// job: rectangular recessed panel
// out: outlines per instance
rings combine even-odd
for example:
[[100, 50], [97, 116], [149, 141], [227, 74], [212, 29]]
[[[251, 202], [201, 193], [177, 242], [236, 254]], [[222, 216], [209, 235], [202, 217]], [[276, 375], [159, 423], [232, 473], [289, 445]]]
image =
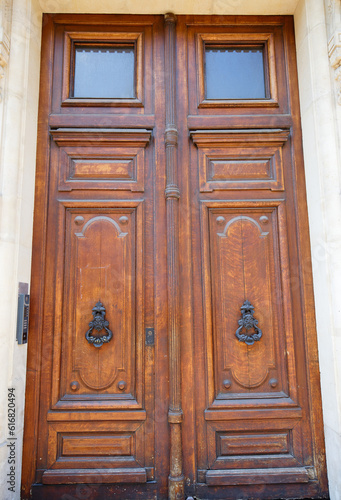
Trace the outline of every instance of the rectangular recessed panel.
[[134, 180], [134, 158], [121, 158], [123, 159], [111, 160], [107, 159], [99, 160], [98, 159], [92, 160], [88, 160], [78, 159], [72, 160], [71, 172], [70, 179], [85, 179], [92, 180], [90, 179], [115, 180]]
[[279, 130], [241, 131], [221, 130], [217, 131], [199, 130], [191, 132], [191, 137], [197, 149], [197, 165], [199, 172], [199, 184], [201, 193], [218, 190], [257, 189], [284, 190], [284, 178], [283, 171], [284, 157], [288, 150], [283, 148], [288, 136], [288, 131]]
[[144, 171], [149, 162], [149, 154], [146, 150], [151, 136], [151, 131], [143, 129], [59, 129], [51, 132], [53, 137], [51, 161], [56, 165], [59, 176], [58, 189], [62, 191], [96, 189], [140, 191], [144, 191]]
[[261, 99], [266, 97], [264, 72], [263, 48], [259, 47], [224, 47], [207, 45], [205, 49], [205, 71], [206, 93], [206, 99]]
[[[64, 350], [68, 349], [70, 362], [65, 369], [66, 391], [74, 397], [86, 394], [93, 394], [92, 401], [98, 400], [100, 393], [102, 398], [116, 393], [116, 398], [131, 396], [135, 389], [136, 357], [134, 349], [137, 328], [135, 303], [136, 285], [136, 237], [137, 233], [136, 218], [136, 209], [118, 208], [114, 210], [99, 208], [69, 212], [70, 224], [66, 233], [70, 257], [70, 261], [65, 270], [65, 282], [69, 284], [71, 292], [69, 306], [74, 312], [66, 315], [65, 330], [70, 332]], [[97, 335], [109, 335], [104, 328], [98, 334], [92, 326], [90, 341], [85, 338], [89, 323], [94, 316], [93, 309], [99, 301], [102, 305], [108, 330], [112, 332], [112, 338], [106, 341], [105, 348], [94, 348], [91, 338]], [[75, 395], [68, 380], [78, 381], [79, 387]], [[123, 391], [117, 386], [120, 380], [124, 381]], [[78, 215], [83, 219], [75, 220]]]
[[95, 484], [102, 483], [106, 484], [111, 483], [143, 483], [147, 481], [146, 468], [130, 468], [132, 469], [124, 468], [119, 469], [103, 468], [104, 469], [98, 468], [96, 469], [76, 469], [68, 470], [64, 469], [58, 470], [46, 470], [43, 475], [42, 480], [43, 484], [62, 484], [93, 483]]
[[231, 485], [274, 484], [297, 483], [307, 483], [309, 480], [307, 469], [301, 467], [295, 468], [280, 468], [258, 469], [225, 470], [208, 470], [206, 476], [206, 481], [208, 485]]
[[[283, 341], [283, 324], [277, 320], [283, 316], [282, 308], [283, 301], [281, 288], [277, 284], [275, 276], [280, 276], [281, 267], [276, 251], [278, 236], [278, 212], [276, 207], [248, 207], [248, 201], [244, 205], [232, 208], [218, 207], [209, 209], [209, 254], [211, 285], [211, 294], [208, 300], [212, 301], [213, 327], [210, 333], [214, 347], [214, 380], [217, 403], [226, 400], [243, 397], [271, 398], [273, 392], [284, 391], [287, 395], [286, 379], [282, 374], [287, 370], [286, 357], [278, 354]], [[262, 332], [262, 336], [241, 340], [237, 336], [237, 329], [243, 324], [242, 317], [244, 304], [250, 304], [250, 321]], [[256, 334], [255, 328], [251, 325], [249, 329], [252, 335]], [[241, 326], [240, 331], [246, 332], [245, 326]], [[273, 387], [270, 383], [272, 379], [276, 380]], [[250, 343], [251, 348], [247, 345], [246, 340]]]
[[281, 454], [289, 452], [288, 434], [286, 433], [266, 434], [244, 434], [236, 435], [218, 434], [217, 438], [218, 454], [223, 456], [246, 455], [269, 454]]
[[107, 434], [105, 435], [95, 435], [78, 436], [76, 435], [64, 435], [61, 437], [62, 445], [62, 456], [126, 456], [131, 455], [132, 451], [131, 447], [132, 441], [132, 434], [114, 435]]
[[74, 97], [79, 98], [131, 98], [135, 97], [135, 84], [134, 79], [135, 53], [134, 46], [119, 46], [115, 45], [107, 46], [92, 46], [83, 44], [75, 47]]
[[229, 159], [216, 159], [212, 158], [208, 160], [208, 181], [250, 180], [254, 180], [258, 179], [263, 180], [269, 180], [271, 177], [271, 164], [269, 159], [245, 160]]
[[[220, 412], [225, 415], [218, 421], [209, 421], [207, 427], [208, 461], [208, 468], [212, 470], [248, 469], [252, 468], [297, 467], [301, 465], [301, 459], [299, 455], [300, 436], [300, 427], [297, 423], [297, 419], [286, 417], [285, 413], [282, 408], [272, 420], [270, 429], [266, 427], [270, 422], [265, 423], [265, 418], [260, 409], [257, 418], [248, 421], [242, 420], [246, 417], [247, 411], [238, 421], [239, 410], [231, 412]], [[273, 415], [275, 410], [271, 409], [268, 413]], [[281, 413], [284, 418], [278, 418]]]
[[137, 422], [117, 420], [115, 422], [94, 421], [68, 422], [63, 421], [49, 424], [49, 446], [48, 469], [68, 469], [72, 470], [90, 467], [98, 469], [105, 468], [115, 469], [119, 468], [135, 468], [141, 466], [144, 462], [143, 448], [144, 422]]
[[[139, 373], [143, 372], [143, 358], [136, 353], [142, 330], [140, 326], [141, 319], [142, 259], [141, 249], [143, 235], [142, 206], [141, 202], [112, 202], [115, 206], [107, 207], [107, 201], [98, 200], [95, 207], [86, 205], [77, 200], [71, 203], [77, 206], [66, 209], [65, 245], [68, 250], [64, 273], [65, 295], [63, 321], [63, 330], [69, 333], [63, 336], [62, 345], [63, 356], [59, 377], [54, 379], [55, 403], [59, 407], [74, 407], [77, 400], [77, 409], [98, 408], [104, 406], [111, 410], [115, 407], [120, 410], [141, 408], [141, 385], [136, 381]], [[102, 319], [97, 325], [99, 330], [93, 322], [101, 313]]]

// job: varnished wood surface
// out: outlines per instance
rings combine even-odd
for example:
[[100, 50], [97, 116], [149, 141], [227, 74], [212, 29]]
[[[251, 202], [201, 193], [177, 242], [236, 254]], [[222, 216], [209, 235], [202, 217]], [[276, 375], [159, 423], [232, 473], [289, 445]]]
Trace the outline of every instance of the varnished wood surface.
[[[137, 498], [182, 499], [190, 495], [205, 499], [266, 498], [327, 498], [327, 489], [317, 352], [293, 28], [291, 17], [195, 16], [128, 16], [46, 15], [44, 22], [39, 120], [30, 325], [22, 486], [22, 499], [59, 499], [64, 495], [76, 496], [83, 487], [93, 500]], [[136, 98], [131, 100], [77, 100], [69, 96], [72, 85], [72, 43], [129, 41], [137, 46]], [[205, 99], [203, 44], [239, 44], [265, 44], [266, 100], [222, 101]], [[113, 338], [98, 349], [84, 339], [96, 302], [102, 301]], [[251, 346], [237, 340], [236, 333], [243, 303], [249, 299], [263, 336]], [[145, 344], [145, 330], [154, 327], [155, 346]]]
[[[38, 283], [45, 284], [45, 293], [40, 290], [36, 297], [36, 304], [40, 304], [39, 295], [44, 298], [44, 311], [33, 317], [32, 329], [41, 333], [33, 336], [32, 345], [42, 337], [39, 383], [35, 382], [37, 415], [31, 407], [27, 419], [35, 425], [26, 427], [26, 436], [47, 436], [38, 440], [36, 460], [32, 461], [30, 454], [24, 457], [23, 478], [30, 476], [23, 488], [23, 497], [29, 496], [30, 484], [121, 483], [140, 483], [139, 487], [131, 486], [135, 492], [151, 491], [142, 484], [155, 478], [155, 432], [167, 435], [167, 417], [162, 421], [155, 413], [154, 388], [155, 366], [154, 346], [145, 345], [145, 327], [156, 328], [167, 339], [161, 317], [155, 314], [159, 301], [165, 302], [163, 284], [154, 280], [154, 230], [158, 232], [160, 245], [165, 234], [162, 217], [163, 204], [159, 210], [161, 218], [154, 227], [153, 212], [160, 201], [155, 199], [154, 158], [165, 154], [154, 151], [154, 143], [160, 140], [164, 126], [162, 115], [163, 102], [155, 96], [163, 93], [163, 80], [159, 78], [151, 85], [152, 74], [142, 62], [162, 67], [163, 41], [152, 51], [153, 40], [162, 23], [160, 18], [140, 18], [138, 27], [131, 18], [119, 22], [119, 35], [103, 24], [94, 28], [90, 23], [65, 27], [57, 17], [46, 16], [45, 36], [54, 38], [44, 59], [54, 61], [53, 72], [42, 77], [42, 92], [46, 97], [40, 112], [43, 117], [42, 133], [51, 152], [49, 169], [45, 160], [38, 162], [37, 179], [47, 177], [37, 188], [36, 221], [35, 230], [42, 225], [43, 249], [34, 266], [33, 274], [43, 266]], [[108, 130], [103, 120], [90, 117], [86, 129], [77, 127], [77, 114], [84, 111], [64, 98], [67, 93], [69, 60], [66, 55], [70, 40], [87, 39], [126, 38], [135, 39], [139, 71], [138, 93], [148, 118], [127, 131], [124, 119]], [[109, 342], [98, 349], [86, 341], [85, 334], [93, 317], [92, 309], [99, 300], [105, 306], [105, 318], [114, 336]], [[48, 120], [49, 111], [54, 109], [60, 117], [65, 111], [69, 119], [67, 127], [55, 127]], [[47, 188], [48, 204], [39, 193], [43, 185]], [[150, 125], [150, 110], [154, 124], [158, 121], [157, 132]], [[93, 104], [106, 110], [105, 103], [90, 102], [90, 109]], [[165, 382], [159, 384], [160, 394], [168, 387]], [[40, 202], [49, 209], [37, 211]], [[167, 476], [168, 468], [166, 460], [163, 476]], [[64, 96], [58, 108], [58, 96]], [[148, 146], [153, 134], [153, 147]], [[44, 85], [51, 78], [54, 84]], [[52, 102], [48, 96], [52, 87]], [[162, 479], [157, 486], [162, 491]], [[44, 488], [50, 496], [50, 487]]]
[[165, 194], [167, 209], [167, 269], [168, 291], [168, 322], [169, 360], [169, 403], [168, 420], [170, 428], [170, 468], [168, 490], [168, 500], [174, 500], [184, 497], [184, 486], [182, 440], [182, 430], [181, 426], [183, 414], [181, 404], [181, 369], [180, 362], [181, 358], [180, 343], [180, 302], [179, 289], [180, 285], [179, 276], [179, 200], [181, 195], [178, 185], [177, 139], [178, 135], [177, 128], [176, 75], [176, 17], [172, 14], [165, 14], [165, 61], [166, 117], [165, 141], [166, 153], [166, 187]]

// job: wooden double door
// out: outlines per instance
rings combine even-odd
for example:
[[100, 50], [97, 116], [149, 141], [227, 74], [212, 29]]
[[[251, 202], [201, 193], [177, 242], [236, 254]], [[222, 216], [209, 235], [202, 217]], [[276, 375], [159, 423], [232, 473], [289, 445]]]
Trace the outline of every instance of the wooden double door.
[[[48, 15], [44, 17], [36, 190], [22, 497], [40, 499], [176, 499], [321, 498], [327, 494], [310, 260], [292, 18], [286, 17], [168, 16], [110, 16]], [[224, 71], [229, 67], [233, 78], [230, 84]]]

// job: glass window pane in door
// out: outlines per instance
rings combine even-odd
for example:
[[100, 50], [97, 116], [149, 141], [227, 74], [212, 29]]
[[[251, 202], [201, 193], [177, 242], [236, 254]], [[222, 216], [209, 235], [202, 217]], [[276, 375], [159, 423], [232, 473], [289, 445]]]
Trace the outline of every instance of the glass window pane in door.
[[135, 98], [134, 68], [135, 64], [135, 54], [134, 47], [100, 47], [76, 46], [75, 52], [74, 98]]
[[207, 46], [205, 50], [205, 59], [206, 99], [261, 99], [266, 97], [264, 70], [263, 49], [259, 48], [216, 47]]

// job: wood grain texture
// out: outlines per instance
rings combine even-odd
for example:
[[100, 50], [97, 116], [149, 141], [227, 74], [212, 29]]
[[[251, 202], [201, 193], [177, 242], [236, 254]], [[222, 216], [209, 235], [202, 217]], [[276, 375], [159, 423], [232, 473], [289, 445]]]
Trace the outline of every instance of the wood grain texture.
[[103, 190], [130, 190], [134, 192], [144, 192], [145, 150], [149, 143], [152, 131], [143, 129], [134, 129], [130, 130], [122, 129], [89, 128], [84, 129], [59, 128], [50, 132], [56, 145], [52, 145], [52, 161], [60, 164], [58, 190], [65, 191], [90, 189]]
[[[215, 384], [214, 392], [209, 397], [214, 398], [213, 407], [222, 403], [221, 399], [229, 399], [247, 397], [256, 397], [257, 392], [261, 393], [260, 398], [265, 399], [268, 392], [268, 398], [289, 396], [293, 399], [295, 392], [296, 380], [288, 378], [287, 368], [287, 354], [283, 359], [284, 343], [282, 337], [286, 337], [286, 345], [292, 345], [292, 332], [289, 325], [285, 333], [283, 319], [283, 303], [287, 311], [291, 310], [288, 295], [275, 285], [279, 283], [282, 267], [277, 252], [279, 245], [278, 227], [284, 223], [278, 218], [281, 211], [281, 202], [275, 202], [251, 201], [247, 203], [215, 201], [202, 203], [202, 232], [205, 243], [204, 248], [205, 255], [203, 264], [208, 286], [204, 300], [206, 308], [206, 325], [207, 345], [212, 345], [214, 356], [210, 384]], [[241, 344], [235, 336], [241, 314], [241, 307], [245, 300], [249, 300], [255, 308], [255, 315], [264, 334], [260, 341], [251, 346]], [[289, 389], [287, 385], [289, 379], [293, 387]], [[280, 230], [287, 232], [285, 226]], [[293, 358], [294, 351], [289, 349]]]
[[257, 454], [280, 453], [287, 453], [289, 450], [288, 433], [279, 434], [261, 434], [252, 433], [248, 434], [239, 434], [233, 435], [220, 434], [220, 451], [221, 455], [230, 455]]
[[179, 295], [179, 204], [180, 192], [178, 186], [177, 139], [178, 135], [176, 111], [177, 107], [176, 98], [176, 56], [175, 35], [176, 17], [172, 14], [165, 14], [165, 83], [167, 99], [166, 104], [165, 144], [166, 150], [166, 188], [165, 193], [167, 209], [167, 266], [168, 288], [168, 320], [169, 354], [169, 403], [168, 420], [170, 427], [170, 467], [168, 499], [173, 500], [184, 497], [184, 481], [183, 470], [181, 425], [182, 419], [181, 394], [180, 343], [180, 318]]
[[[76, 495], [86, 487], [93, 500], [139, 498], [182, 500], [188, 496], [208, 499], [265, 498], [327, 498], [326, 475], [311, 270], [292, 18], [284, 16], [161, 16], [45, 15], [44, 22], [39, 120], [30, 325], [22, 487], [22, 499], [53, 500]], [[74, 43], [133, 44], [137, 61], [134, 100], [72, 98]], [[205, 46], [227, 47], [264, 47], [266, 98], [253, 100], [205, 99]], [[84, 337], [93, 318], [92, 309], [100, 300], [113, 338], [98, 349]], [[241, 307], [248, 299], [263, 336], [251, 345], [237, 339], [236, 331], [243, 317]], [[154, 345], [147, 344], [144, 331], [154, 329]]]
[[[281, 488], [268, 486], [268, 495], [272, 498], [284, 497], [293, 492], [289, 468], [304, 466], [292, 480], [307, 486], [297, 488], [297, 495], [316, 495], [312, 480], [318, 472], [311, 460], [315, 440], [309, 414], [315, 412], [306, 390], [309, 356], [304, 346], [303, 321], [300, 305], [303, 295], [311, 293], [302, 286], [297, 269], [300, 258], [297, 243], [302, 237], [296, 225], [298, 196], [304, 204], [294, 170], [301, 170], [302, 163], [296, 163], [292, 126], [296, 109], [288, 104], [294, 77], [290, 72], [286, 59], [288, 48], [284, 43], [290, 29], [286, 18], [252, 18], [246, 31], [242, 18], [194, 17], [187, 16], [178, 20], [179, 29], [185, 31], [188, 45], [188, 128], [192, 141], [189, 174], [191, 178], [189, 204], [191, 211], [195, 360], [197, 481], [209, 484], [208, 489], [198, 488], [195, 492], [205, 498], [238, 498], [242, 493], [233, 488], [239, 484], [245, 496], [261, 498], [263, 494], [256, 487], [258, 477], [263, 477], [263, 468], [281, 468], [263, 482], [269, 485], [281, 482]], [[268, 95], [275, 96], [274, 102], [205, 100], [203, 50], [210, 45], [222, 47], [245, 43], [268, 36], [267, 69], [271, 81]], [[241, 307], [247, 299], [254, 308], [254, 315], [263, 333], [260, 340], [249, 346], [235, 338], [241, 314]], [[237, 456], [223, 452], [222, 436], [250, 435]], [[252, 435], [270, 436], [256, 446]], [[252, 480], [247, 479], [248, 469], [252, 469]], [[320, 494], [326, 495], [323, 479]], [[290, 117], [283, 128], [285, 114]]]
[[248, 131], [244, 130], [198, 130], [189, 132], [194, 143], [198, 148], [198, 160], [200, 192], [208, 192], [218, 190], [245, 190], [268, 189], [276, 191], [284, 191], [283, 168], [283, 154], [282, 149], [289, 135], [289, 131], [282, 129], [275, 130], [271, 129], [259, 130], [249, 129]]
[[73, 484], [77, 483], [86, 484], [88, 483], [93, 484], [99, 483], [103, 484], [108, 483], [143, 483], [147, 480], [145, 469], [125, 469], [121, 468], [116, 470], [106, 469], [97, 469], [95, 473], [94, 473], [93, 469], [81, 469], [67, 472], [67, 473], [59, 471], [46, 471], [43, 476], [43, 484]]
[[[126, 130], [125, 121], [115, 120], [116, 127], [108, 129], [98, 116], [90, 117], [85, 129], [77, 126], [78, 118], [83, 112], [82, 106], [65, 105], [59, 101], [65, 66], [72, 64], [63, 53], [65, 40], [64, 25], [58, 22], [58, 16], [47, 16], [46, 38], [50, 40], [41, 88], [43, 106], [41, 110], [44, 140], [50, 138], [38, 155], [36, 208], [41, 206], [41, 218], [34, 224], [39, 233], [36, 269], [44, 269], [33, 276], [39, 286], [33, 300], [33, 308], [44, 302], [33, 328], [31, 346], [33, 358], [41, 353], [32, 381], [41, 394], [34, 394], [34, 405], [30, 407], [28, 422], [34, 421], [34, 427], [27, 426], [26, 432], [33, 435], [25, 444], [23, 498], [29, 498], [30, 484], [125, 483], [143, 483], [154, 478], [155, 471], [154, 426], [154, 347], [145, 346], [144, 325], [154, 327], [154, 300], [153, 245], [145, 242], [153, 242], [153, 214], [154, 195], [151, 138], [150, 113], [144, 123]], [[88, 23], [92, 18], [88, 15], [76, 26], [79, 37], [95, 37], [124, 38], [128, 32], [135, 32], [140, 70], [144, 61], [149, 61], [152, 69], [152, 25], [161, 18], [141, 22], [138, 34], [134, 23], [116, 26], [120, 34], [112, 37], [101, 20], [96, 23], [97, 36]], [[105, 305], [105, 318], [113, 334], [111, 341], [97, 348], [87, 342], [85, 335], [93, 318], [92, 309], [99, 300]], [[49, 114], [57, 102], [57, 116], [68, 110], [68, 127], [53, 127], [49, 121]], [[145, 73], [138, 86], [143, 93], [144, 104], [150, 109], [154, 96], [151, 85], [145, 89]], [[37, 449], [38, 463], [30, 454]], [[51, 146], [52, 155], [45, 162]], [[26, 402], [32, 401], [32, 391]]]
[[295, 468], [293, 469], [264, 469], [255, 471], [251, 469], [245, 469], [242, 471], [209, 471], [207, 474], [207, 484], [233, 485], [254, 484], [299, 483], [307, 483], [309, 480], [307, 471], [303, 468]]

